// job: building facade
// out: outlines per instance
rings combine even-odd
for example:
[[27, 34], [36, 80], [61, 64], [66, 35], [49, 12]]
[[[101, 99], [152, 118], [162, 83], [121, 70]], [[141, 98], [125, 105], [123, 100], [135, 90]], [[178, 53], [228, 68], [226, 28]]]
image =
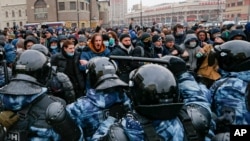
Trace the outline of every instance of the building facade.
[[192, 24], [198, 21], [206, 21], [217, 22], [221, 22], [226, 18], [222, 15], [225, 10], [225, 0], [186, 0], [186, 1], [175, 3], [165, 3], [158, 5], [150, 7], [142, 7], [142, 9], [134, 9], [133, 12], [126, 14], [125, 19], [126, 17], [127, 23], [132, 17], [134, 19], [135, 23], [136, 24], [140, 25], [142, 19], [142, 24], [145, 25], [151, 26], [154, 22], [157, 23], [173, 24], [178, 23], [190, 23]]
[[50, 22], [63, 21], [65, 22], [67, 27], [87, 27], [91, 24], [89, 23], [90, 15], [90, 4], [89, 0], [27, 0], [27, 9], [28, 23], [35, 23]]
[[128, 0], [110, 0], [110, 12], [109, 16], [110, 20], [109, 18], [110, 22], [109, 25], [113, 27], [114, 26], [120, 26], [126, 24], [127, 20], [126, 22], [125, 15], [127, 14], [128, 8], [127, 3], [128, 5]]
[[226, 0], [226, 9], [224, 14], [226, 19], [227, 20], [231, 20], [236, 21], [236, 22], [241, 20], [245, 20], [249, 21], [250, 19], [249, 20], [250, 8], [250, 1], [248, 0]]
[[0, 0], [0, 10], [2, 17], [1, 15], [0, 25], [0, 29], [2, 29], [6, 27], [13, 27], [15, 26], [20, 27], [27, 23], [26, 6], [26, 0]]

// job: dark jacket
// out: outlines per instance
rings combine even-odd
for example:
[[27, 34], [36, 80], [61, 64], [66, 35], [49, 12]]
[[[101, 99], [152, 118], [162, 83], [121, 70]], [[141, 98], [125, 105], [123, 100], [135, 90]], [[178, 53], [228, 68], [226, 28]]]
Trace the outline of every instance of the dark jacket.
[[[123, 81], [128, 83], [129, 79], [129, 74], [134, 68], [132, 64], [131, 66], [131, 61], [119, 60], [115, 60], [118, 66], [118, 74], [121, 80], [123, 80]], [[115, 48], [114, 49], [110, 54], [110, 55], [123, 56], [131, 56], [131, 54], [133, 51], [134, 47], [131, 45], [128, 49], [124, 47], [121, 43], [118, 44], [120, 45]]]
[[[57, 66], [57, 70], [58, 72], [62, 72], [66, 74], [70, 79], [74, 87], [74, 88], [76, 95], [77, 98], [83, 95], [84, 95], [85, 85], [85, 80], [84, 75], [79, 69], [79, 63], [80, 53], [76, 51], [75, 52], [73, 59], [74, 64], [67, 64], [67, 61], [68, 63], [70, 58], [69, 58], [64, 51], [63, 49], [62, 52], [56, 54], [52, 56], [51, 61], [51, 65], [53, 66]], [[72, 66], [71, 70], [73, 71], [74, 76], [70, 76], [68, 75], [73, 73], [72, 72], [68, 72], [69, 69], [66, 68], [70, 66]]]

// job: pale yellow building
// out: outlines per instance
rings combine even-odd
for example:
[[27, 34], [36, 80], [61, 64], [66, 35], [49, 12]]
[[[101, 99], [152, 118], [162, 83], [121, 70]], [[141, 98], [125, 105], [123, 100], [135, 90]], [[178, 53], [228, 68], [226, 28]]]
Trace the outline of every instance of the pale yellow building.
[[15, 25], [20, 27], [27, 23], [26, 5], [26, 0], [0, 0], [0, 10], [1, 14], [0, 25], [0, 29], [3, 29], [5, 27], [13, 27]]

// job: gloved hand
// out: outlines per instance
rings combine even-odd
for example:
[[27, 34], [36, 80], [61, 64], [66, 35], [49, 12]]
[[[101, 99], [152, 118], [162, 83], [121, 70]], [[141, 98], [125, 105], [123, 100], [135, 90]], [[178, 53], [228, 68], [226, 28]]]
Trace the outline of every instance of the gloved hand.
[[15, 113], [11, 111], [3, 111], [1, 112], [0, 113], [0, 124], [7, 129], [7, 130], [19, 120], [19, 116]]
[[167, 66], [170, 71], [176, 76], [178, 76], [187, 71], [186, 64], [186, 62], [182, 59], [180, 57], [172, 56], [167, 56], [169, 55], [162, 57], [161, 59], [168, 61], [168, 66]]

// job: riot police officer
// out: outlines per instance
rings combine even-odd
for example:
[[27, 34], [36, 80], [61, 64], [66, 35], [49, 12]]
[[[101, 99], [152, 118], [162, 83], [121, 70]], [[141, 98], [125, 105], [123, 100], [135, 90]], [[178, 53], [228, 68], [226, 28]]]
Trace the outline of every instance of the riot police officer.
[[[48, 89], [48, 93], [55, 96], [59, 97], [65, 100], [67, 104], [74, 102], [76, 98], [74, 88], [73, 90], [73, 85], [68, 76], [62, 72], [57, 72], [57, 67], [55, 66], [50, 66], [50, 63], [49, 65], [49, 69], [48, 80], [45, 82], [44, 83]], [[31, 50], [37, 50], [41, 52], [50, 60], [48, 48], [43, 45], [39, 44], [34, 44], [31, 48]]]
[[228, 133], [226, 133], [230, 131], [230, 125], [250, 125], [250, 120], [249, 111], [250, 107], [249, 103], [250, 99], [249, 95], [250, 77], [249, 78], [250, 72], [250, 43], [246, 41], [237, 40], [233, 40], [222, 44], [215, 47], [211, 56], [218, 61], [219, 71], [222, 77], [213, 84], [210, 89], [211, 94], [211, 98], [212, 110], [217, 117], [216, 122], [216, 132], [218, 135], [218, 140], [222, 140], [222, 137], [225, 137], [229, 138]]
[[[100, 140], [105, 134], [107, 130], [103, 130], [99, 125], [101, 124], [105, 124], [104, 128], [107, 128], [126, 113], [126, 111], [130, 109], [130, 101], [126, 94], [124, 90], [128, 85], [124, 82], [116, 75], [117, 67], [114, 61], [109, 60], [109, 58], [103, 57], [95, 57], [90, 59], [87, 65], [87, 84], [88, 84], [86, 96], [80, 98], [75, 102], [67, 105], [66, 109], [70, 115], [73, 120], [80, 126], [83, 131], [84, 135], [84, 139], [88, 141], [91, 140], [96, 140], [94, 139]], [[97, 136], [93, 136], [99, 127], [100, 131]]]
[[[191, 141], [194, 140], [198, 141], [205, 140], [209, 134], [213, 135], [211, 129], [210, 131], [211, 116], [210, 106], [203, 92], [191, 74], [188, 73], [186, 67], [185, 62], [180, 58], [173, 56], [168, 56], [163, 58], [164, 59], [169, 62], [168, 67], [171, 71], [161, 65], [155, 64], [147, 64], [142, 66], [136, 70], [131, 72], [130, 77], [131, 98], [135, 112], [128, 114], [118, 123], [111, 126], [108, 136], [108, 140], [147, 140], [151, 141], [172, 140], [180, 141], [187, 140]], [[119, 130], [121, 132], [117, 132], [119, 128], [123, 128]]]
[[[18, 115], [19, 119], [13, 126], [7, 128], [9, 130], [4, 132], [8, 134], [5, 137], [6, 140], [10, 140], [25, 141], [29, 140], [34, 141], [34, 140], [57, 141], [65, 139], [76, 140], [80, 138], [80, 132], [75, 124], [63, 124], [66, 123], [70, 123], [69, 117], [68, 119], [66, 114], [58, 114], [65, 112], [62, 110], [59, 112], [51, 110], [51, 104], [55, 105], [55, 103], [58, 105], [65, 106], [65, 101], [59, 98], [53, 96], [47, 95], [47, 88], [41, 83], [46, 82], [49, 70], [48, 61], [47, 57], [39, 51], [33, 50], [27, 50], [21, 54], [19, 58], [16, 63], [15, 70], [16, 74], [13, 78], [8, 85], [4, 86], [0, 91], [1, 108], [4, 110], [8, 110], [13, 112]], [[60, 131], [69, 129], [69, 128], [73, 129], [64, 134]], [[49, 118], [53, 115], [53, 118]], [[66, 133], [70, 133], [70, 135]]]

